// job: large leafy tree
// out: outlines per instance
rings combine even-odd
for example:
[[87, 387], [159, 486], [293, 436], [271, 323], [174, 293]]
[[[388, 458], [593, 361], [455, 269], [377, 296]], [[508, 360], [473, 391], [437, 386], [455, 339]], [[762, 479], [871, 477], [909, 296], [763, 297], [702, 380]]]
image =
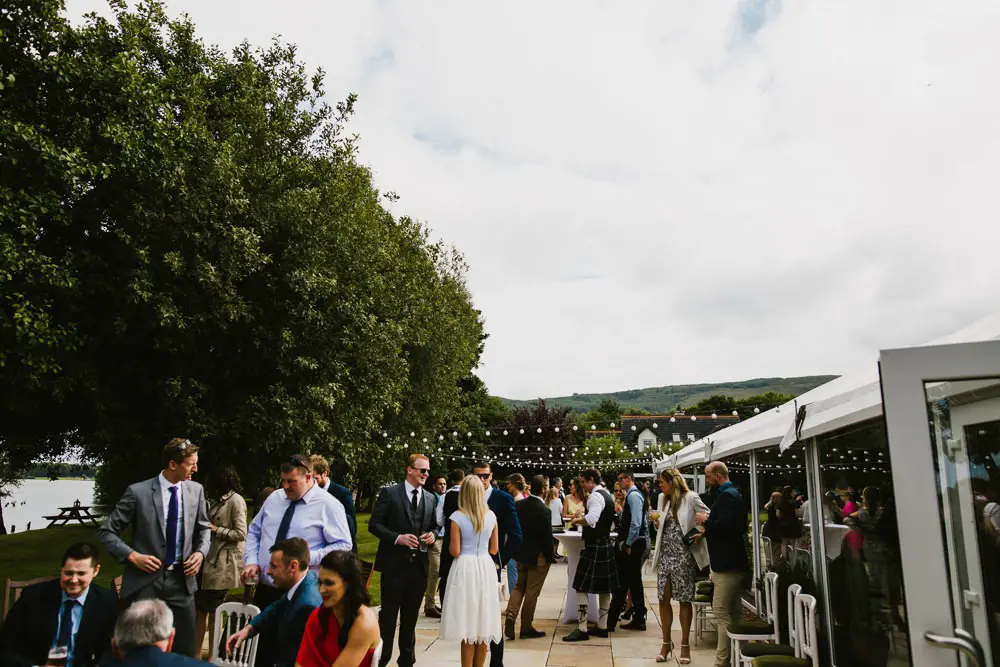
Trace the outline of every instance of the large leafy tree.
[[183, 434], [203, 443], [203, 465], [232, 460], [252, 487], [272, 483], [274, 464], [294, 451], [325, 451], [384, 478], [397, 474], [405, 447], [376, 437], [382, 429], [437, 428], [449, 422], [464, 393], [461, 382], [478, 363], [484, 331], [464, 283], [465, 266], [459, 253], [430, 239], [425, 224], [389, 214], [367, 168], [356, 159], [356, 137], [344, 131], [356, 99], [331, 107], [325, 101], [322, 72], [310, 73], [286, 44], [257, 49], [243, 43], [229, 55], [200, 41], [190, 20], [170, 20], [157, 2], [142, 2], [134, 12], [115, 2], [113, 20], [91, 16], [78, 27], [65, 21], [60, 0], [10, 0], [0, 12], [0, 362], [0, 440], [22, 460], [78, 446], [107, 467], [101, 478], [108, 493], [158, 468], [155, 453], [168, 438]]

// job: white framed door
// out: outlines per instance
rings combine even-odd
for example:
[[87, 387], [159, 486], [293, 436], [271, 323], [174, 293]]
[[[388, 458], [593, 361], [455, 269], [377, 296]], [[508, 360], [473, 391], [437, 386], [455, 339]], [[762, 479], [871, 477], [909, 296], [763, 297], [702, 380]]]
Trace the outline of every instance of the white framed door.
[[880, 360], [883, 400], [892, 467], [908, 627], [913, 665], [967, 665], [971, 667], [1000, 667], [1000, 430], [1000, 341], [882, 350]]

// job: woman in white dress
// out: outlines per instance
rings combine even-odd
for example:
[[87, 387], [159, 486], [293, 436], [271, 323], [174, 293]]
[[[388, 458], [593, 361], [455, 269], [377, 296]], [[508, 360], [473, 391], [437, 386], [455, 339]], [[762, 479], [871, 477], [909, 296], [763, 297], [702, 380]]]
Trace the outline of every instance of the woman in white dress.
[[487, 506], [481, 481], [475, 474], [464, 479], [459, 495], [459, 509], [450, 516], [452, 523], [449, 550], [455, 559], [451, 567], [443, 603], [440, 636], [447, 641], [461, 641], [461, 662], [464, 667], [484, 667], [489, 642], [499, 642], [502, 638], [501, 617], [499, 604], [497, 568], [491, 556], [499, 552], [496, 515]]

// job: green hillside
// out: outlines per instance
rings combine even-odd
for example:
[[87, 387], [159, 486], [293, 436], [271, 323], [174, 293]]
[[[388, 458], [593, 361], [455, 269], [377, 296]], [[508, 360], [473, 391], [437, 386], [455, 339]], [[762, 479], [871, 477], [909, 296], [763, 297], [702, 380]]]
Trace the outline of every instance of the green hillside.
[[[551, 406], [568, 406], [579, 412], [585, 412], [595, 407], [605, 398], [613, 398], [626, 407], [640, 407], [654, 414], [668, 413], [679, 405], [688, 406], [716, 394], [723, 394], [738, 398], [773, 392], [796, 396], [838, 377], [833, 375], [822, 375], [787, 378], [763, 378], [734, 382], [711, 384], [674, 385], [609, 393], [579, 394], [544, 399]], [[501, 398], [511, 408], [533, 403], [534, 399], [524, 400]]]

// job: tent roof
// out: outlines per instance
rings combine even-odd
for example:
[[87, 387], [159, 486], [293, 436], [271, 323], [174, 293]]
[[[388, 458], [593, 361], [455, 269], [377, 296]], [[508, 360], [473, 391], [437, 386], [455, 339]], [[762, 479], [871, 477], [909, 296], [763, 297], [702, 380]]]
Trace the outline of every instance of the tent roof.
[[[720, 458], [778, 444], [785, 450], [797, 441], [815, 437], [880, 416], [882, 412], [881, 387], [877, 364], [873, 363], [858, 371], [842, 376], [801, 395], [794, 400], [735, 425], [717, 432], [684, 448], [674, 455], [676, 465], [691, 465], [705, 460], [707, 443], [711, 445], [711, 458]], [[937, 345], [1000, 339], [1000, 311], [953, 333], [924, 344]], [[796, 405], [805, 408], [805, 416], [796, 435]]]

